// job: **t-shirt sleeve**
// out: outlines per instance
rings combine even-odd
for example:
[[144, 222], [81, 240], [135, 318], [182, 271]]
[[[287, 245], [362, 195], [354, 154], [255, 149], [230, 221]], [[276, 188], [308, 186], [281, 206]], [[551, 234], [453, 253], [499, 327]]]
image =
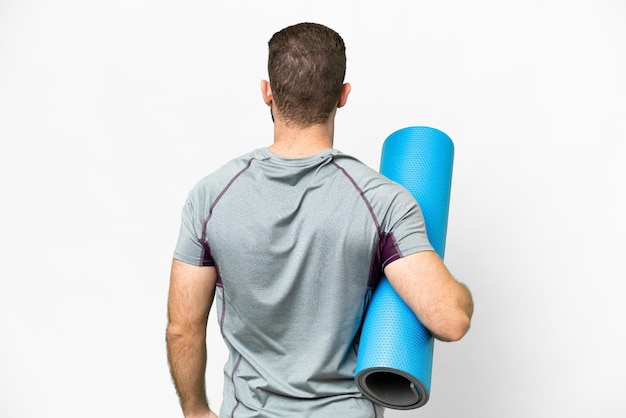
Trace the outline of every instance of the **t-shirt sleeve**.
[[203, 232], [205, 215], [201, 209], [204, 206], [198, 200], [198, 196], [192, 192], [188, 197], [182, 210], [179, 234], [174, 253], [174, 258], [189, 264], [200, 266], [211, 265], [206, 256], [206, 249], [203, 243]]
[[383, 256], [381, 261], [384, 267], [391, 262], [408, 255], [423, 251], [432, 251], [434, 250], [429, 240], [422, 211], [418, 203], [412, 195], [405, 189], [401, 187], [397, 189], [390, 207], [388, 211], [388, 215], [383, 227], [385, 235], [382, 252]]

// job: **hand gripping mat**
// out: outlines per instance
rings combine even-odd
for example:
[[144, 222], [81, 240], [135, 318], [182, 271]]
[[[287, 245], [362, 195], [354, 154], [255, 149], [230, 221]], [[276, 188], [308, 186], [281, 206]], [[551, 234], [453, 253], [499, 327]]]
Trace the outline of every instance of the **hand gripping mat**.
[[[433, 337], [390, 285], [384, 276], [373, 294], [363, 325], [360, 341], [355, 374], [357, 386], [366, 397], [378, 404], [393, 409], [414, 409], [422, 406], [429, 400], [434, 343]], [[430, 242], [440, 257], [444, 256], [451, 186], [454, 146], [450, 138], [444, 133], [436, 129], [427, 127], [408, 127], [392, 133], [383, 144], [380, 172], [388, 178], [401, 184], [410, 191], [419, 203], [423, 213]]]

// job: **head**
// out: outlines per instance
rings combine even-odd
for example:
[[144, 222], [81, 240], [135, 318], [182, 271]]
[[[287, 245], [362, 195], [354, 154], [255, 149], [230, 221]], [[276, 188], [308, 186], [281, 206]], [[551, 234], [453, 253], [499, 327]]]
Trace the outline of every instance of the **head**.
[[288, 123], [303, 127], [326, 123], [333, 112], [345, 103], [345, 98], [342, 93], [346, 88], [343, 83], [346, 70], [345, 46], [343, 40], [337, 32], [323, 25], [314, 23], [300, 23], [283, 29], [273, 35], [269, 42], [268, 70], [271, 100], [265, 99], [281, 119]]

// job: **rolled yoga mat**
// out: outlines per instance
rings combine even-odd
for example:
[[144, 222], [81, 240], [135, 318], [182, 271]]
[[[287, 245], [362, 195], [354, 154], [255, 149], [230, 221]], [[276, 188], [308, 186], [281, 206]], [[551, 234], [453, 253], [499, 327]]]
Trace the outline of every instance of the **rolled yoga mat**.
[[[355, 374], [357, 386], [364, 395], [377, 404], [394, 409], [413, 409], [423, 406], [429, 400], [434, 343], [433, 337], [390, 285], [384, 276], [374, 292], [367, 311], [361, 334]], [[383, 143], [380, 172], [388, 178], [401, 184], [413, 194], [422, 209], [430, 242], [437, 253], [443, 259], [446, 239], [454, 150], [454, 145], [446, 134], [434, 128], [418, 126], [400, 129], [389, 136]]]

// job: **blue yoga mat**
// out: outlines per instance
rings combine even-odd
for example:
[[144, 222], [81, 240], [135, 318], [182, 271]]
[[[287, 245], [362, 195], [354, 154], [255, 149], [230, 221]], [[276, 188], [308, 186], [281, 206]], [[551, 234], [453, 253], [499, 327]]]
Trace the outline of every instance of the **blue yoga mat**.
[[[390, 285], [384, 276], [374, 292], [363, 324], [355, 373], [357, 386], [365, 396], [378, 404], [394, 409], [414, 409], [422, 406], [428, 401], [430, 394], [434, 340], [431, 334], [423, 325]], [[383, 143], [380, 172], [388, 178], [401, 184], [410, 191], [419, 203], [423, 213], [430, 242], [440, 257], [444, 256], [451, 186], [454, 146], [450, 138], [440, 130], [428, 127], [417, 126], [401, 129], [391, 134]]]

